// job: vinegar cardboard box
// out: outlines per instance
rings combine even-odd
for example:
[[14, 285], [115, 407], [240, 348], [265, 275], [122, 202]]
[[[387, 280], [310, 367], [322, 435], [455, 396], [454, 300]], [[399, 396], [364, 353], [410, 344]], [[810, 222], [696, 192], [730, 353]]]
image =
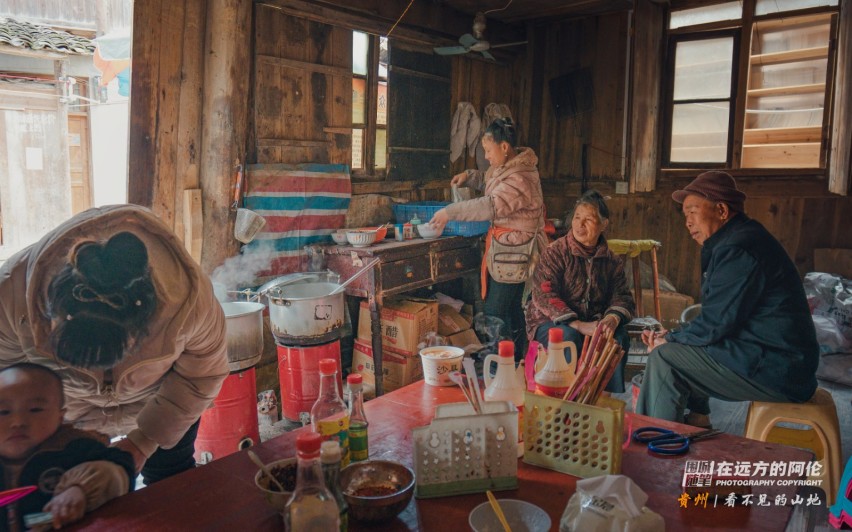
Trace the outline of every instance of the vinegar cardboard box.
[[[382, 342], [384, 347], [390, 348], [400, 355], [409, 357], [417, 355], [418, 351], [417, 345], [425, 339], [426, 333], [438, 330], [438, 305], [437, 301], [410, 298], [404, 299], [385, 300], [381, 313]], [[360, 307], [357, 338], [367, 345], [371, 345], [371, 319], [367, 301], [362, 301]]]
[[[667, 291], [660, 291], [661, 322], [663, 327], [667, 329], [677, 328], [679, 325], [679, 320], [683, 310], [694, 303], [694, 299], [687, 295], [675, 292]], [[644, 313], [648, 316], [654, 316], [654, 306], [653, 291], [649, 289], [642, 289], [642, 300]]]
[[438, 309], [438, 320], [437, 331], [439, 335], [447, 337], [471, 328], [471, 319], [456, 311], [452, 306], [444, 304], [439, 304]]
[[[383, 391], [387, 393], [423, 378], [422, 366], [419, 356], [405, 356], [388, 348], [383, 347], [382, 356]], [[375, 368], [373, 354], [369, 341], [364, 341], [356, 338], [354, 345], [352, 367], [352, 373], [360, 373], [365, 383], [375, 386]]]

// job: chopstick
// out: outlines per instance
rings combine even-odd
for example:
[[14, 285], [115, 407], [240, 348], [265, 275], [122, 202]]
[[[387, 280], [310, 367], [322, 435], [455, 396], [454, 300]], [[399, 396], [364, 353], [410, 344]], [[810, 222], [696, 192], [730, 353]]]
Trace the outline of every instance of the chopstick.
[[613, 331], [605, 331], [599, 324], [590, 339], [588, 335], [584, 340], [580, 363], [573, 383], [561, 398], [566, 401], [573, 401], [584, 404], [594, 404], [600, 397], [624, 355], [624, 351], [615, 339]]
[[505, 516], [503, 511], [494, 495], [490, 490], [485, 490], [490, 504], [502, 526], [505, 532], [511, 532], [511, 529]]

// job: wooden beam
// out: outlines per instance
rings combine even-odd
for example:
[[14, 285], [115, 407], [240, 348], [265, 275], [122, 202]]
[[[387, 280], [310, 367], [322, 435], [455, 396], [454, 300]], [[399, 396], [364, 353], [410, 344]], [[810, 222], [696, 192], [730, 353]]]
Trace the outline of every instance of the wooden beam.
[[386, 181], [360, 182], [354, 181], [352, 184], [352, 195], [385, 193], [404, 192], [410, 192], [413, 190], [434, 190], [445, 189], [449, 187], [447, 179], [420, 182], [422, 181]]
[[203, 242], [203, 218], [202, 195], [201, 189], [190, 189], [183, 191], [183, 198], [182, 213], [183, 217], [182, 224], [184, 231], [182, 234], [185, 247], [195, 261], [200, 264], [202, 256]]
[[841, 2], [838, 37], [836, 78], [834, 86], [835, 90], [831, 142], [831, 151], [828, 172], [829, 181], [828, 190], [833, 193], [845, 196], [849, 194], [852, 169], [852, 2]]
[[252, 6], [251, 0], [208, 0], [207, 5], [207, 18], [205, 40], [200, 181], [204, 198], [203, 221], [203, 245], [201, 259], [202, 269], [208, 273], [236, 254], [239, 244], [233, 237], [233, 218], [231, 214], [232, 195], [237, 165], [244, 161], [247, 133], [248, 82], [250, 75], [249, 53], [251, 48], [250, 29]]
[[391, 65], [388, 66], [388, 71], [394, 71], [395, 73], [410, 76], [438, 81], [445, 82], [449, 83], [451, 81], [449, 77], [440, 76], [428, 73], [405, 68]]
[[351, 77], [352, 73], [351, 69], [326, 65], [271, 56], [258, 54], [256, 57], [259, 61], [302, 71], [315, 72], [338, 76]]
[[284, 147], [319, 147], [326, 148], [332, 141], [327, 139], [323, 140], [297, 139], [286, 139], [264, 138], [260, 138], [256, 140], [259, 147], [283, 146]]

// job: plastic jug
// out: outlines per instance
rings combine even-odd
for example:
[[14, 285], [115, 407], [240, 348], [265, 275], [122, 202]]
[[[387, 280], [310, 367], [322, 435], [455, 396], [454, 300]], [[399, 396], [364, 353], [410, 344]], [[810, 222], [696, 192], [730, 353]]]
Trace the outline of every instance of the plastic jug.
[[[576, 369], [577, 355], [575, 343], [564, 341], [563, 330], [557, 327], [548, 330], [548, 340], [547, 359], [542, 369], [535, 373], [535, 393], [561, 399], [573, 383], [576, 377]], [[571, 362], [569, 363], [565, 360], [564, 351], [566, 347], [571, 351]]]
[[[518, 457], [523, 455], [523, 417], [525, 386], [524, 370], [522, 365], [515, 369], [514, 358], [514, 344], [510, 341], [500, 341], [498, 345], [498, 355], [491, 354], [485, 357], [483, 367], [483, 376], [485, 383], [484, 397], [486, 401], [510, 401], [518, 410]], [[492, 379], [491, 370], [492, 363], [498, 364], [496, 374]]]

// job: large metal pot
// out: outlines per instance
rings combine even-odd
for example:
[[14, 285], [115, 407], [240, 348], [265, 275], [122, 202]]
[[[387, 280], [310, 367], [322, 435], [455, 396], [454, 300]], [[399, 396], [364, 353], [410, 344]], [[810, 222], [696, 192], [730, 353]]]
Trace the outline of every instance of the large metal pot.
[[300, 282], [270, 289], [266, 294], [269, 302], [269, 312], [272, 331], [278, 341], [290, 345], [311, 345], [338, 339], [344, 323], [344, 292], [329, 295], [341, 285], [331, 282]]
[[239, 371], [257, 364], [263, 354], [263, 318], [262, 313], [265, 306], [261, 303], [251, 302], [221, 302], [226, 319], [227, 351], [230, 371]]

